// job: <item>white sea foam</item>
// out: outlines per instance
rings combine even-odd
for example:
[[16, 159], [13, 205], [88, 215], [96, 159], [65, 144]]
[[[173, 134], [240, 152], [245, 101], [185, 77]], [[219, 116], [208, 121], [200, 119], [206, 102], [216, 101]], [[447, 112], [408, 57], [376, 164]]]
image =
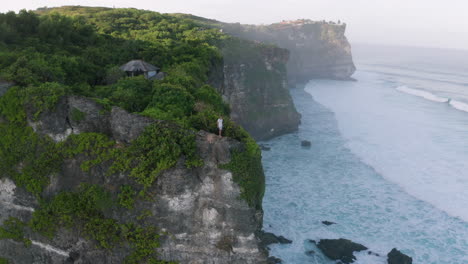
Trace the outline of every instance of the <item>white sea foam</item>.
[[468, 112], [468, 103], [466, 103], [454, 100], [450, 100], [449, 104], [454, 108], [462, 111]]
[[[345, 238], [364, 245], [381, 256], [369, 255], [365, 252], [356, 254], [358, 264], [386, 264], [386, 254], [395, 248], [412, 257], [415, 264], [441, 263], [468, 264], [468, 213], [466, 209], [468, 181], [467, 147], [466, 134], [468, 126], [468, 115], [459, 114], [447, 107], [400, 93], [391, 84], [379, 83], [373, 75], [368, 76], [357, 71], [359, 82], [347, 83], [319, 80], [312, 82], [307, 89], [316, 100], [334, 112], [329, 112], [323, 107], [313, 102], [298, 89], [291, 91], [297, 108], [303, 115], [301, 127], [297, 133], [274, 139], [267, 143], [272, 146], [272, 151], [263, 153], [263, 160], [267, 186], [263, 205], [265, 210], [264, 229], [293, 240], [292, 244], [271, 246], [271, 254], [280, 258], [287, 264], [303, 263], [332, 264], [310, 240]], [[317, 142], [311, 150], [298, 149], [297, 145], [302, 138]], [[337, 223], [328, 227], [322, 224], [325, 219]]]
[[400, 86], [395, 89], [398, 90], [398, 91], [413, 95], [417, 96], [436, 102], [440, 102], [445, 103], [449, 101], [449, 99], [435, 95], [429, 92], [422, 90], [409, 88], [406, 86]]

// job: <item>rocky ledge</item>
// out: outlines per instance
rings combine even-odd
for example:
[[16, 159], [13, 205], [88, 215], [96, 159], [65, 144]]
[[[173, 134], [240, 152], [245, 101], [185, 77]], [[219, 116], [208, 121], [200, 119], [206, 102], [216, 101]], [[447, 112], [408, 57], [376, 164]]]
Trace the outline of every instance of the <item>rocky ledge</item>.
[[[321, 250], [326, 257], [339, 263], [349, 264], [355, 262], [356, 258], [354, 255], [354, 252], [367, 251], [367, 255], [373, 255], [379, 257], [384, 257], [379, 254], [371, 251], [365, 246], [346, 239], [341, 238], [339, 239], [321, 239], [318, 243], [313, 240], [308, 240], [308, 242], [314, 245]], [[412, 258], [404, 254], [395, 248], [393, 248], [387, 255], [386, 259], [388, 264], [412, 264]], [[312, 256], [316, 255], [314, 250], [305, 251], [306, 255]]]
[[[267, 263], [267, 253], [262, 247], [256, 234], [262, 229], [262, 208], [253, 208], [241, 197], [241, 189], [233, 180], [233, 173], [221, 167], [231, 161], [234, 149], [237, 153], [244, 151], [244, 145], [238, 141], [201, 131], [196, 134], [196, 152], [203, 161], [202, 167], [188, 168], [184, 165], [183, 156], [175, 167], [164, 171], [146, 191], [149, 196], [145, 199], [136, 199], [133, 210], [122, 208], [105, 212], [105, 217], [115, 220], [119, 223], [142, 222], [144, 226], [152, 226], [161, 232], [160, 245], [157, 252], [160, 259], [182, 263]], [[91, 132], [104, 134], [116, 142], [116, 147], [132, 142], [150, 125], [168, 125], [163, 122], [129, 113], [117, 107], [107, 110], [93, 100], [75, 96], [68, 96], [60, 99], [54, 110], [45, 112], [34, 118], [28, 114], [29, 123], [40, 136], [49, 137], [58, 142], [64, 141], [72, 135]], [[99, 247], [96, 241], [85, 236], [79, 228], [61, 228], [54, 236], [50, 237], [34, 232], [27, 227], [24, 235], [29, 244], [13, 239], [0, 239], [0, 256], [15, 264], [44, 263], [123, 263], [124, 258], [130, 253], [131, 247], [126, 244], [104, 249]], [[116, 197], [120, 186], [134, 184], [128, 175], [124, 173], [105, 175], [109, 164], [103, 163], [87, 171], [79, 167], [85, 157], [79, 155], [64, 161], [58, 173], [49, 176], [49, 184], [40, 196], [47, 198], [51, 198], [62, 192], [75, 191], [84, 183], [99, 185]], [[0, 227], [12, 216], [26, 223], [41, 206], [41, 201], [7, 177], [0, 177]], [[79, 119], [72, 117], [78, 112], [82, 113]]]

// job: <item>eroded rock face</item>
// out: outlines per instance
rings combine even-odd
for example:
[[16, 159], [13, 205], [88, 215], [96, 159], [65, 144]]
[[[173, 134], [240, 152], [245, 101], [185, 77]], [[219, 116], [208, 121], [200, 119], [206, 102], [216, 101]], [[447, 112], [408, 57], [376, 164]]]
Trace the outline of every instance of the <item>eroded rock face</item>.
[[251, 49], [254, 56], [248, 57], [229, 55], [232, 51], [228, 48], [224, 50], [225, 55], [224, 66], [224, 82], [222, 86], [218, 86], [218, 90], [229, 104], [231, 108], [231, 118], [237, 123], [243, 126], [255, 139], [260, 140], [268, 139], [273, 137], [292, 132], [297, 130], [300, 123], [300, 115], [296, 110], [288, 89], [287, 82], [287, 75], [285, 66], [288, 60], [289, 54], [287, 50], [269, 46], [262, 46], [257, 44], [245, 43], [245, 49]]
[[[152, 212], [146, 216], [145, 221], [167, 233], [161, 240], [161, 246], [158, 250], [161, 259], [183, 263], [267, 263], [267, 254], [261, 246], [256, 234], [261, 228], [263, 215], [262, 211], [249, 207], [247, 203], [240, 198], [240, 188], [233, 180], [233, 173], [218, 167], [231, 161], [231, 150], [242, 151], [244, 147], [240, 142], [200, 131], [196, 136], [197, 151], [204, 162], [203, 167], [189, 169], [185, 167], [182, 158], [175, 167], [162, 173], [147, 193], [153, 197], [149, 200], [138, 199], [133, 210], [119, 209], [104, 213], [108, 217], [112, 217], [122, 223], [133, 222], [143, 212]], [[53, 111], [41, 114], [38, 120], [30, 122], [36, 125], [36, 132], [56, 140], [65, 140], [67, 133], [102, 132], [124, 144], [135, 139], [149, 124], [161, 122], [126, 112], [118, 107], [106, 112], [92, 100], [80, 97], [63, 97]], [[109, 250], [99, 249], [94, 242], [81, 236], [79, 230], [71, 229], [60, 229], [52, 240], [28, 229], [25, 236], [33, 242], [28, 248], [23, 243], [8, 239], [0, 239], [0, 255], [18, 264], [35, 263], [121, 263], [130, 250], [126, 244]], [[51, 197], [62, 191], [76, 190], [81, 183], [99, 184], [114, 195], [122, 184], [133, 184], [127, 174], [105, 175], [109, 164], [100, 164], [86, 173], [80, 168], [81, 156], [65, 161], [60, 172], [50, 176], [50, 183], [44, 192], [44, 197]], [[38, 204], [37, 199], [18, 187], [10, 179], [0, 179], [0, 225], [10, 216], [16, 217], [23, 221], [29, 221]], [[74, 121], [70, 120], [74, 108], [85, 114]]]
[[[294, 87], [315, 78], [346, 80], [354, 80], [350, 77], [356, 69], [352, 59], [351, 47], [345, 35], [346, 25], [320, 22], [315, 22], [308, 20], [299, 20], [262, 26], [231, 24], [214, 21], [215, 24], [225, 32], [236, 37], [253, 41], [254, 44], [245, 42], [240, 46], [233, 47], [227, 44], [223, 51], [224, 61], [223, 75], [219, 66], [213, 66], [210, 74], [209, 83], [218, 89], [232, 109], [231, 118], [241, 125], [258, 140], [263, 140], [287, 133], [296, 131], [300, 122], [300, 116], [297, 112], [288, 90], [289, 87]], [[236, 53], [236, 49], [244, 51]], [[251, 46], [256, 46], [253, 52]]]
[[233, 24], [223, 24], [223, 29], [230, 34], [240, 37], [272, 44], [290, 51], [290, 58], [287, 65], [288, 75], [290, 85], [300, 84], [304, 83], [313, 78], [318, 78], [348, 80], [356, 69], [352, 59], [351, 48], [350, 44], [345, 36], [346, 24], [339, 24], [320, 22], [316, 22], [308, 20], [298, 20], [294, 21], [287, 21], [266, 26], [257, 26]]
[[107, 135], [111, 135], [110, 120], [110, 113], [97, 103], [92, 100], [77, 96], [63, 96], [58, 102], [53, 111], [48, 111], [41, 113], [39, 117], [35, 119], [34, 114], [36, 110], [31, 107], [27, 107], [28, 123], [34, 130], [37, 133], [44, 136], [48, 136], [56, 142], [64, 141], [69, 136], [72, 134], [78, 134], [86, 132], [93, 132], [102, 133]]
[[169, 233], [174, 234], [175, 239], [167, 239], [161, 252], [165, 259], [172, 259], [186, 263], [261, 263], [266, 261], [265, 254], [259, 246], [259, 242], [255, 233], [261, 226], [262, 212], [248, 207], [245, 201], [238, 199], [240, 192], [239, 187], [233, 183], [231, 172], [219, 169], [217, 165], [229, 162], [231, 149], [238, 149], [242, 147], [239, 143], [225, 138], [221, 139], [212, 134], [199, 133], [197, 143], [205, 165], [195, 173], [180, 169], [177, 173], [165, 173], [158, 181], [158, 193], [160, 193], [160, 203], [153, 207], [154, 215], [165, 216], [155, 221], [164, 223]]

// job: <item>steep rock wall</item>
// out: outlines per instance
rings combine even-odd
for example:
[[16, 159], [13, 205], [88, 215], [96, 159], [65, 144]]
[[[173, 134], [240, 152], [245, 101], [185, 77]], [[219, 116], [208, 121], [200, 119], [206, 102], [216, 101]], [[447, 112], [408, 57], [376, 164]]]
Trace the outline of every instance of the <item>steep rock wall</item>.
[[300, 120], [300, 116], [295, 108], [287, 86], [286, 64], [289, 57], [289, 51], [269, 45], [264, 45], [248, 41], [234, 39], [226, 44], [223, 49], [224, 64], [222, 71], [216, 70], [212, 72], [219, 74], [217, 80], [222, 72], [222, 82], [211, 83], [217, 88], [231, 108], [231, 118], [237, 123], [241, 125], [257, 140], [267, 139], [297, 130]]
[[[121, 223], [139, 221], [143, 211], [145, 215], [144, 225], [153, 225], [166, 234], [161, 237], [161, 245], [158, 251], [161, 259], [183, 263], [266, 263], [267, 254], [260, 246], [256, 233], [262, 228], [262, 210], [251, 208], [240, 196], [241, 189], [233, 180], [233, 173], [219, 167], [231, 161], [231, 151], [242, 152], [244, 148], [243, 144], [233, 139], [223, 138], [201, 131], [196, 136], [197, 153], [203, 161], [204, 166], [190, 169], [183, 164], [183, 157], [174, 167], [163, 172], [147, 191], [150, 199], [137, 199], [134, 209], [128, 210], [122, 208], [106, 212], [105, 216], [116, 220]], [[88, 132], [97, 132], [107, 135], [119, 144], [125, 144], [133, 141], [151, 124], [163, 124], [163, 122], [128, 113], [117, 106], [108, 111], [92, 100], [75, 96], [68, 96], [60, 99], [54, 110], [42, 113], [37, 120], [29, 115], [28, 122], [38, 134], [58, 142], [66, 140], [70, 135]], [[28, 246], [12, 239], [0, 239], [0, 256], [15, 264], [38, 263], [123, 263], [123, 258], [131, 252], [127, 244], [108, 249], [100, 249], [94, 240], [86, 239], [78, 228], [61, 228], [54, 237], [50, 238], [34, 232], [27, 228], [24, 236], [33, 243]], [[63, 191], [74, 191], [81, 183], [97, 184], [113, 194], [124, 184], [132, 184], [130, 177], [121, 173], [109, 175], [105, 173], [109, 164], [103, 163], [88, 171], [84, 171], [80, 166], [84, 157], [78, 157], [65, 160], [59, 173], [50, 176], [50, 183], [43, 192], [42, 197], [53, 197]], [[38, 210], [40, 203], [37, 198], [16, 185], [6, 176], [0, 179], [0, 226], [10, 217], [16, 217], [25, 223], [30, 220], [34, 211]], [[80, 121], [74, 121], [72, 116], [74, 108], [86, 114]]]
[[233, 24], [223, 24], [222, 27], [225, 32], [239, 37], [271, 44], [290, 50], [290, 58], [287, 65], [288, 77], [291, 85], [298, 83], [303, 83], [313, 78], [317, 78], [349, 80], [356, 69], [352, 59], [351, 48], [350, 44], [345, 36], [346, 24], [340, 24], [321, 22], [316, 22], [308, 20], [298, 20], [294, 21], [287, 21], [266, 26], [260, 26]]

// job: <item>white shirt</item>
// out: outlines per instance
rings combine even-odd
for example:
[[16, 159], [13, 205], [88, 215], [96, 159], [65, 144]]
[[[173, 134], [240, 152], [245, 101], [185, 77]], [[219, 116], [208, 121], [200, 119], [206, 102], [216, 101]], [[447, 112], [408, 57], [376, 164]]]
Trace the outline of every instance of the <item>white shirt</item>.
[[221, 129], [223, 128], [223, 119], [220, 118], [217, 120], [218, 128]]

